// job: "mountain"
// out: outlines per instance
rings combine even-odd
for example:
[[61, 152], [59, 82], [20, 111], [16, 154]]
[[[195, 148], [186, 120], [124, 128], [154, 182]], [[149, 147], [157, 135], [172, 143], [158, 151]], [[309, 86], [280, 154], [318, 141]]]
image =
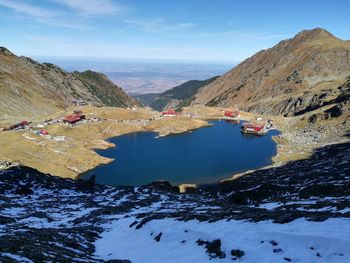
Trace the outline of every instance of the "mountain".
[[139, 101], [145, 106], [150, 106], [150, 104], [162, 93], [148, 93], [144, 94], [133, 94], [132, 96]]
[[305, 30], [297, 34], [294, 38], [282, 41], [272, 48], [260, 51], [237, 66], [212, 83], [201, 89], [195, 96], [193, 104], [203, 104], [209, 106], [236, 106], [243, 110], [275, 115], [294, 116], [332, 104], [343, 103], [349, 104], [347, 95], [350, 91], [348, 85], [350, 73], [350, 42], [339, 39], [324, 29], [318, 28], [311, 30]]
[[[189, 105], [192, 101], [194, 97], [193, 96], [197, 93], [199, 89], [211, 83], [216, 80], [220, 76], [216, 76], [209, 79], [203, 80], [191, 80], [184, 83], [180, 85], [166, 91], [157, 95], [156, 93], [139, 95], [137, 97], [141, 102], [144, 101], [149, 104], [146, 106], [149, 106], [156, 110], [160, 111], [164, 110], [168, 108], [180, 108]], [[152, 97], [154, 99], [150, 103], [149, 102]]]
[[101, 73], [90, 71], [68, 73], [54, 64], [46, 63], [41, 64], [27, 57], [18, 57], [5, 48], [0, 46], [0, 88], [1, 92], [0, 103], [0, 118], [5, 120], [11, 117], [27, 117], [49, 114], [73, 105], [74, 100], [82, 100], [89, 104], [96, 105], [105, 106], [128, 107], [132, 105], [140, 105], [137, 101], [126, 94], [121, 88], [117, 86]]

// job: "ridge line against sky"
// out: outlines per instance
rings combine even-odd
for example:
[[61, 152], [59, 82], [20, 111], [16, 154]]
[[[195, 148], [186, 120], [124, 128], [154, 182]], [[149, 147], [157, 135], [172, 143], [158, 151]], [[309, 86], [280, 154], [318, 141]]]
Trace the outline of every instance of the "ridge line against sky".
[[341, 0], [327, 1], [308, 0], [280, 1], [275, 0], [263, 1], [255, 0], [245, 1], [217, 0], [186, 0], [171, 1], [151, 0], [145, 1], [115, 0], [0, 0], [0, 45], [8, 48], [17, 54], [29, 56], [101, 57], [124, 58], [163, 59], [230, 61], [240, 61], [263, 49], [273, 46], [283, 39], [292, 37], [301, 30], [322, 27], [339, 37], [345, 39], [350, 39], [349, 25], [347, 10], [350, 10], [350, 1]]

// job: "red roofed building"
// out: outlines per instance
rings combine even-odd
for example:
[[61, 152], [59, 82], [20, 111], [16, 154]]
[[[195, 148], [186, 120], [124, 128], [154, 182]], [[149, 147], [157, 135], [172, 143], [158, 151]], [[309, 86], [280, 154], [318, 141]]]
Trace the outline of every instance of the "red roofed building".
[[224, 114], [225, 117], [234, 118], [239, 118], [240, 116], [240, 114], [238, 110], [234, 110], [236, 111], [225, 111]]
[[76, 113], [78, 114], [74, 114], [66, 116], [63, 120], [63, 122], [73, 124], [78, 122], [82, 120], [83, 119], [85, 119], [85, 115], [84, 115], [80, 113]]
[[165, 116], [175, 116], [178, 114], [175, 112], [176, 111], [171, 109], [163, 112], [162, 111], [162, 115]]
[[251, 123], [243, 123], [242, 128], [241, 126], [241, 131], [245, 133], [252, 134], [261, 135], [265, 135], [267, 132], [264, 125], [260, 125]]

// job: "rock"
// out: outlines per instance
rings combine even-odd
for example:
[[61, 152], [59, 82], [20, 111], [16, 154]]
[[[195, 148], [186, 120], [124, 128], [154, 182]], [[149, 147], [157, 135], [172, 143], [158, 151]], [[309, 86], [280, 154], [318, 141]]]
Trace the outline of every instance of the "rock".
[[245, 252], [239, 249], [233, 249], [231, 250], [231, 254], [235, 259], [239, 259], [245, 255]]
[[272, 240], [271, 239], [270, 244], [273, 246], [277, 246], [278, 244], [276, 241]]
[[273, 253], [280, 253], [284, 251], [280, 248], [275, 248], [274, 250], [273, 248]]
[[324, 113], [316, 113], [318, 114], [314, 114], [309, 117], [308, 120], [309, 123], [315, 123], [321, 120], [327, 119], [328, 118], [328, 114]]
[[278, 214], [275, 218], [273, 222], [276, 223], [283, 224], [291, 222], [297, 218], [298, 218], [298, 215], [294, 213], [286, 212], [285, 212], [281, 214]]
[[112, 263], [133, 263], [129, 260], [125, 260], [113, 259], [114, 260], [109, 260], [105, 262]]
[[293, 261], [289, 258], [285, 257], [284, 260], [289, 262]]
[[200, 246], [205, 246], [207, 250], [207, 252], [211, 258], [221, 258], [221, 259], [226, 257], [225, 253], [222, 251], [221, 250], [221, 240], [219, 239], [214, 240], [210, 242], [208, 241], [204, 241], [199, 239], [195, 242]]
[[338, 117], [348, 113], [350, 113], [350, 100], [341, 103], [335, 106], [334, 106], [326, 111], [330, 116], [331, 117]]
[[182, 184], [178, 186], [180, 194], [181, 193], [194, 194], [198, 193], [198, 190], [196, 185], [194, 184]]
[[5, 225], [15, 222], [16, 220], [10, 217], [0, 215], [0, 225]]
[[180, 192], [178, 187], [177, 186], [173, 186], [167, 181], [155, 181], [157, 182], [152, 182], [152, 183], [146, 186], [147, 187], [151, 187], [155, 190], [158, 191], [162, 191], [174, 193], [178, 193]]
[[129, 228], [131, 228], [139, 223], [137, 222], [139, 221], [135, 221], [129, 225]]
[[153, 239], [158, 242], [159, 242], [161, 238], [162, 234], [162, 232], [161, 232]]
[[33, 194], [33, 190], [30, 188], [25, 186], [21, 186], [16, 189], [16, 194], [23, 195], [29, 195]]

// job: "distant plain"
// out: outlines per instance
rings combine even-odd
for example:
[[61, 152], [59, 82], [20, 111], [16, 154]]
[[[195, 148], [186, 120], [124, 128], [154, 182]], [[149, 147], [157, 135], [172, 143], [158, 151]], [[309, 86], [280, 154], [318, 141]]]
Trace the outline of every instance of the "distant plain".
[[70, 71], [79, 71], [92, 70], [101, 72], [107, 75], [113, 82], [121, 87], [128, 93], [133, 95], [137, 94], [154, 93], [162, 92], [173, 87], [181, 84], [189, 80], [202, 80], [210, 78], [217, 75], [221, 75], [239, 63], [235, 62], [225, 62], [221, 61], [217, 62], [209, 61], [190, 61], [160, 60], [138, 59], [108, 59], [56, 57], [35, 57], [40, 62], [48, 62], [56, 64], [65, 70]]

